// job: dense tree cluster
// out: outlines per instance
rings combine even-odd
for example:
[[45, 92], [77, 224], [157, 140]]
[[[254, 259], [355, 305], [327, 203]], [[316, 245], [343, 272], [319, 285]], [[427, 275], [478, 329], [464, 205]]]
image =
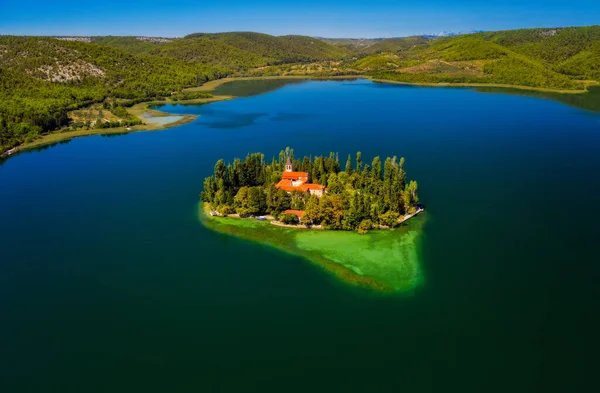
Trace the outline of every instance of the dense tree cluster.
[[151, 39], [139, 39], [138, 37], [128, 36], [97, 36], [95, 37], [90, 37], [92, 43], [106, 46], [121, 50], [135, 54], [142, 54], [151, 52], [151, 51], [172, 41], [172, 39]]
[[210, 93], [204, 92], [179, 92], [170, 96], [171, 100], [175, 101], [200, 99], [209, 98], [213, 97], [214, 96]]
[[538, 63], [516, 56], [512, 56], [484, 65], [484, 72], [491, 75], [494, 83], [509, 84], [536, 87], [542, 87], [564, 89], [582, 89], [581, 85], [575, 82], [568, 77], [560, 74]]
[[274, 64], [292, 63], [318, 61], [344, 58], [353, 55], [347, 49], [332, 45], [313, 37], [293, 35], [283, 36], [273, 36], [265, 34], [250, 32], [227, 32], [214, 34], [200, 33], [188, 35], [182, 40], [175, 41], [167, 46], [177, 47], [179, 43], [183, 46], [186, 41], [195, 41], [197, 45], [201, 43], [211, 43], [216, 46], [205, 55], [208, 59], [207, 63], [212, 64], [224, 52], [232, 53], [237, 50], [238, 54], [232, 57], [228, 63], [222, 64], [232, 68], [248, 68], [249, 64], [243, 64], [246, 56], [254, 62], [251, 66], [262, 66]]
[[142, 124], [142, 121], [138, 119], [130, 119], [132, 120], [114, 121], [102, 121], [98, 122], [95, 126], [95, 128], [104, 129], [108, 128], [127, 127], [138, 125]]
[[417, 45], [422, 45], [427, 43], [432, 40], [432, 38], [423, 36], [412, 36], [410, 37], [390, 38], [379, 41], [371, 45], [369, 45], [363, 48], [358, 48], [359, 53], [364, 54], [373, 54], [387, 52], [397, 52], [407, 50]]
[[538, 60], [553, 67], [558, 70], [563, 63], [577, 56], [581, 56], [585, 57], [586, 53], [593, 52], [600, 41], [600, 26], [585, 26], [583, 27], [553, 28], [543, 28], [512, 30], [479, 34], [483, 39], [500, 44], [514, 51]]
[[[304, 210], [302, 221], [307, 224], [320, 225], [328, 229], [353, 230], [357, 229], [363, 232], [375, 226], [394, 226], [403, 215], [414, 212], [418, 201], [417, 182], [407, 180], [403, 158], [389, 157], [382, 161], [379, 157], [375, 157], [370, 164], [363, 163], [361, 152], [357, 153], [354, 160], [349, 154], [344, 165], [341, 165], [337, 154], [332, 153], [328, 156], [306, 157], [292, 160], [294, 171], [309, 172], [309, 182], [327, 186], [327, 192], [320, 197], [299, 192], [288, 193], [274, 186], [281, 179], [287, 156], [293, 157], [293, 150], [288, 148], [268, 163], [260, 153], [249, 154], [244, 160], [237, 159], [227, 165], [221, 158], [214, 167], [214, 174], [205, 179], [201, 199], [210, 204], [212, 209], [224, 214], [238, 213], [243, 216], [269, 214], [278, 216], [288, 209]], [[293, 221], [292, 217], [279, 217], [285, 221]]]
[[167, 44], [157, 45], [150, 53], [154, 55], [167, 57], [224, 67], [238, 71], [244, 71], [252, 68], [278, 64], [310, 62], [337, 59], [352, 56], [350, 51], [311, 37], [299, 36], [283, 36], [277, 37], [265, 34], [246, 32], [214, 33], [213, 34], [203, 33], [192, 34]]

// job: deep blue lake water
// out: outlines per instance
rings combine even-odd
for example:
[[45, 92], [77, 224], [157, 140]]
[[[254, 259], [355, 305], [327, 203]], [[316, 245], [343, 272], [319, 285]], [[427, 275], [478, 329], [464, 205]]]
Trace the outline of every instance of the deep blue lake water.
[[[597, 391], [596, 360], [599, 346], [600, 273], [598, 240], [600, 233], [600, 115], [548, 100], [451, 88], [425, 88], [378, 84], [362, 80], [297, 82], [257, 95], [246, 92], [257, 86], [237, 85], [247, 97], [201, 106], [165, 106], [168, 113], [200, 115], [196, 122], [163, 131], [88, 137], [10, 158], [0, 165], [0, 392], [318, 392], [322, 391], [495, 392], [587, 392]], [[207, 231], [197, 220], [197, 204], [204, 177], [210, 174], [215, 161], [260, 151], [270, 158], [289, 145], [299, 155], [360, 152], [367, 163], [375, 156], [405, 156], [408, 174], [419, 182], [421, 199], [428, 208], [421, 255], [426, 283], [410, 295], [384, 296], [346, 286], [304, 260], [255, 244]]]

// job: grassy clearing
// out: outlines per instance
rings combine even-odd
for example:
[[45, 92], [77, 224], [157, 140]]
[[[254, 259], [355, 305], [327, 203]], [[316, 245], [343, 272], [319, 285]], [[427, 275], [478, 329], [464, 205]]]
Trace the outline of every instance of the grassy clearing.
[[[160, 130], [173, 127], [191, 122], [197, 118], [193, 115], [183, 115], [176, 121], [166, 124], [162, 124], [149, 122], [145, 124], [128, 127], [120, 127], [100, 129], [92, 128], [73, 131], [57, 131], [46, 134], [39, 138], [10, 150], [11, 155], [16, 153], [57, 143], [79, 137], [96, 135], [119, 134], [140, 131], [149, 131]], [[211, 98], [204, 98], [173, 102], [169, 100], [139, 103], [127, 109], [128, 113], [143, 120], [142, 115], [145, 113], [154, 117], [165, 117], [174, 115], [158, 110], [152, 109], [152, 106], [171, 104], [202, 104], [230, 99], [235, 97], [227, 96], [215, 96]], [[77, 111], [72, 114], [78, 119], [84, 115], [91, 116], [83, 111]], [[103, 112], [110, 121], [116, 118], [108, 111]], [[97, 108], [95, 113], [92, 109], [92, 115], [97, 115]]]
[[405, 292], [413, 289], [423, 282], [419, 257], [420, 235], [424, 220], [423, 216], [416, 217], [407, 224], [393, 230], [372, 231], [364, 236], [354, 232], [336, 231], [316, 231], [301, 229], [279, 227], [272, 225], [268, 222], [249, 219], [213, 217], [208, 214], [205, 207], [199, 207], [199, 220], [207, 227], [218, 232], [261, 243], [295, 255], [301, 256], [331, 273], [344, 282], [353, 285], [389, 292]]

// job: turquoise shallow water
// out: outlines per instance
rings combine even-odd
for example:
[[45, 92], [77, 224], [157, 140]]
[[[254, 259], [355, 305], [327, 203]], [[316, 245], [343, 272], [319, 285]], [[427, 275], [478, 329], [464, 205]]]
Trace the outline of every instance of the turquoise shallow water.
[[148, 113], [144, 113], [141, 117], [142, 118], [144, 122], [152, 124], [165, 125], [172, 123], [174, 123], [182, 119], [184, 117], [182, 116], [152, 116]]
[[[262, 89], [264, 94], [201, 106], [167, 106], [175, 114], [193, 113], [201, 115], [195, 122], [164, 131], [135, 133], [114, 137], [88, 137], [11, 158], [0, 164], [0, 335], [3, 339], [0, 361], [0, 392], [172, 392], [391, 391], [434, 392], [566, 392], [595, 390], [600, 297], [597, 237], [600, 233], [600, 115], [546, 100], [503, 94], [483, 94], [467, 89], [420, 88], [348, 81], [344, 82], [305, 82]], [[406, 156], [408, 175], [418, 180], [427, 212], [421, 252], [424, 283], [412, 295], [383, 296], [343, 285], [313, 265], [279, 251], [208, 231], [198, 222], [196, 209], [203, 178], [211, 172], [214, 161], [257, 151], [275, 155], [289, 144], [301, 155], [339, 151], [341, 158], [360, 149], [367, 161], [377, 154]]]

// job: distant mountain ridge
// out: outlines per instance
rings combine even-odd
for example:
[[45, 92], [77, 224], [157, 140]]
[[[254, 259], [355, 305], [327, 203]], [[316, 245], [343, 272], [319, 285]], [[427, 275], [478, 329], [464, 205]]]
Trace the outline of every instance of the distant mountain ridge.
[[422, 36], [429, 37], [449, 37], [463, 35], [481, 33], [485, 32], [485, 30], [471, 30], [467, 31], [441, 31], [437, 33], [428, 33], [422, 34]]
[[346, 48], [336, 46], [312, 37], [295, 35], [279, 36], [250, 32], [229, 32], [227, 33], [193, 33], [182, 38], [174, 39], [147, 38], [143, 39], [136, 37], [92, 37], [92, 42], [124, 50], [133, 53], [144, 53], [162, 57], [166, 57], [235, 69], [250, 67], [258, 67], [275, 64], [318, 61], [339, 59], [352, 55]]

